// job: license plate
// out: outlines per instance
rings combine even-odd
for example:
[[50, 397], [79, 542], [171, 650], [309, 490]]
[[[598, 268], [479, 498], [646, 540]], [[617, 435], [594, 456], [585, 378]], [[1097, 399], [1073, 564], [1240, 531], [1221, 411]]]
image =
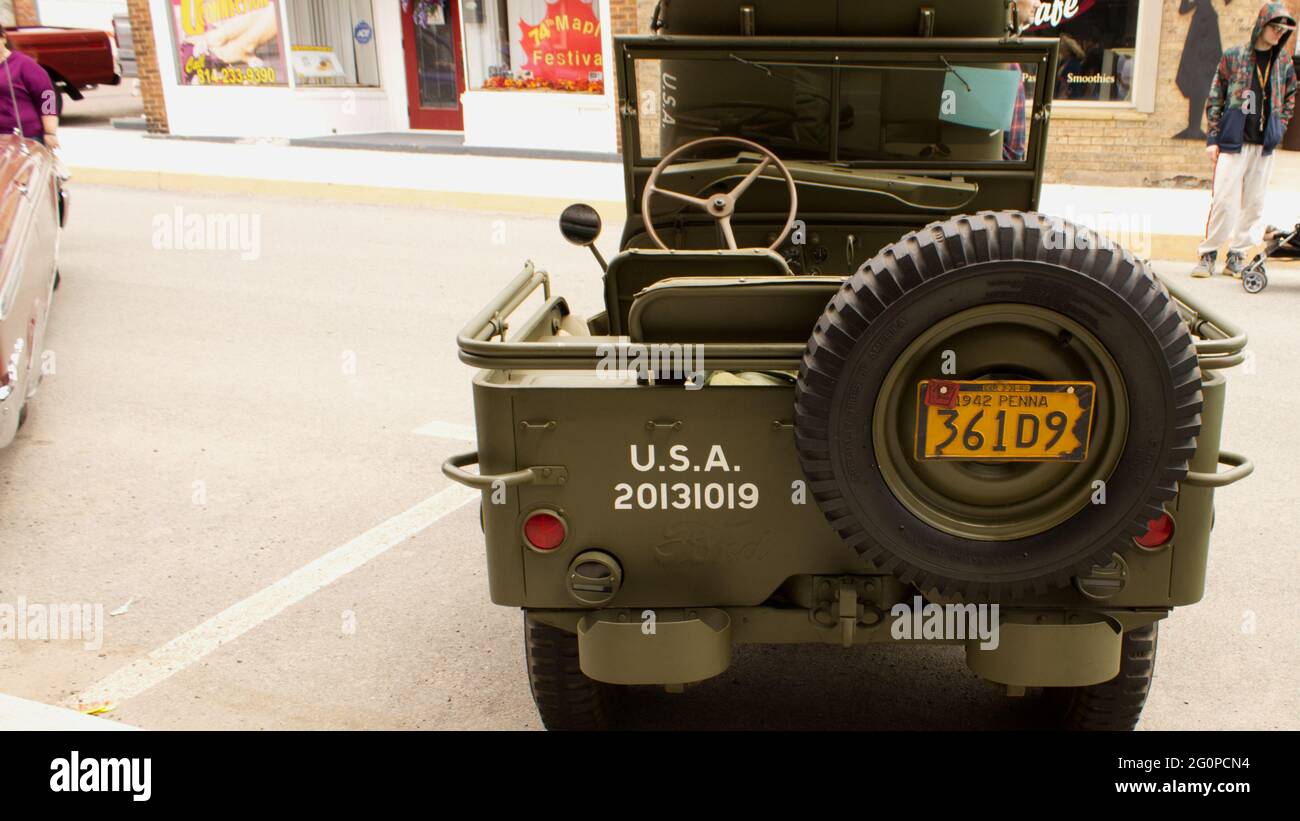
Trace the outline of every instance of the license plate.
[[1039, 461], [1082, 461], [1087, 455], [1095, 390], [1092, 382], [1019, 382], [992, 380], [963, 381], [923, 380], [918, 385], [918, 409], [915, 436], [915, 453], [919, 460]]

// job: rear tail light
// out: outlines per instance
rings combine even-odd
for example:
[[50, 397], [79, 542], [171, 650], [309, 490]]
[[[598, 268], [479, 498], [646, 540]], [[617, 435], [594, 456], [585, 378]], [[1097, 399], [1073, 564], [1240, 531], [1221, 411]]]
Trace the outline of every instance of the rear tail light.
[[524, 524], [523, 533], [526, 543], [534, 549], [541, 551], [550, 551], [555, 549], [563, 543], [567, 535], [567, 527], [563, 519], [556, 512], [545, 510], [530, 513]]
[[1149, 549], [1157, 549], [1169, 543], [1172, 539], [1174, 531], [1174, 523], [1172, 519], [1167, 513], [1163, 513], [1160, 517], [1150, 520], [1146, 532], [1141, 536], [1135, 538], [1135, 542], [1141, 547]]

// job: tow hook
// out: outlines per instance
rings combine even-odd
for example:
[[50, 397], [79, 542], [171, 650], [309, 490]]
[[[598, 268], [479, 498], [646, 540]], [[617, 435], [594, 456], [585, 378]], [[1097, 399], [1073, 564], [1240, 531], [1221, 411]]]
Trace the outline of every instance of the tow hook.
[[837, 598], [838, 602], [838, 612], [841, 631], [841, 643], [843, 647], [849, 648], [853, 647], [859, 614], [856, 589], [850, 584], [842, 583], [839, 589]]

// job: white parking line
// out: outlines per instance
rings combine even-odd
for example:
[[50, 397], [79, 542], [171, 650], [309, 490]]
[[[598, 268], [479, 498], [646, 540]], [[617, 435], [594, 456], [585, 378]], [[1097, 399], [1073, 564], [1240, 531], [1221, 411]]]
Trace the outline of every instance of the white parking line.
[[475, 428], [471, 426], [458, 425], [435, 420], [413, 430], [415, 434], [440, 438], [473, 442], [477, 441]]
[[66, 702], [72, 705], [101, 702], [121, 703], [157, 685], [294, 604], [379, 556], [480, 496], [479, 492], [457, 485], [445, 489], [302, 567], [268, 587], [236, 604], [128, 665], [116, 671]]

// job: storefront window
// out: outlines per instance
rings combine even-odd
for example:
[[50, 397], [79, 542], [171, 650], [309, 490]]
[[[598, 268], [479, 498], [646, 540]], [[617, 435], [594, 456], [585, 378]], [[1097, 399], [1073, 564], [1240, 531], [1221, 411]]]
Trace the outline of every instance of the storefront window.
[[286, 4], [289, 20], [290, 62], [298, 86], [379, 86], [379, 79], [371, 0], [283, 0]]
[[240, 4], [208, 2], [200, 0], [171, 0], [176, 54], [180, 82], [186, 85], [223, 86], [286, 85], [288, 81], [284, 61], [278, 4], [272, 0], [250, 0]]
[[604, 92], [605, 73], [599, 0], [464, 0], [461, 7], [464, 23], [469, 90], [545, 90], [600, 94]]
[[1031, 2], [1033, 17], [1024, 33], [1029, 36], [1060, 37], [1058, 71], [1053, 92], [1054, 99], [1060, 101], [1132, 102], [1136, 52], [1139, 39], [1139, 0], [1045, 0], [1035, 3]]

